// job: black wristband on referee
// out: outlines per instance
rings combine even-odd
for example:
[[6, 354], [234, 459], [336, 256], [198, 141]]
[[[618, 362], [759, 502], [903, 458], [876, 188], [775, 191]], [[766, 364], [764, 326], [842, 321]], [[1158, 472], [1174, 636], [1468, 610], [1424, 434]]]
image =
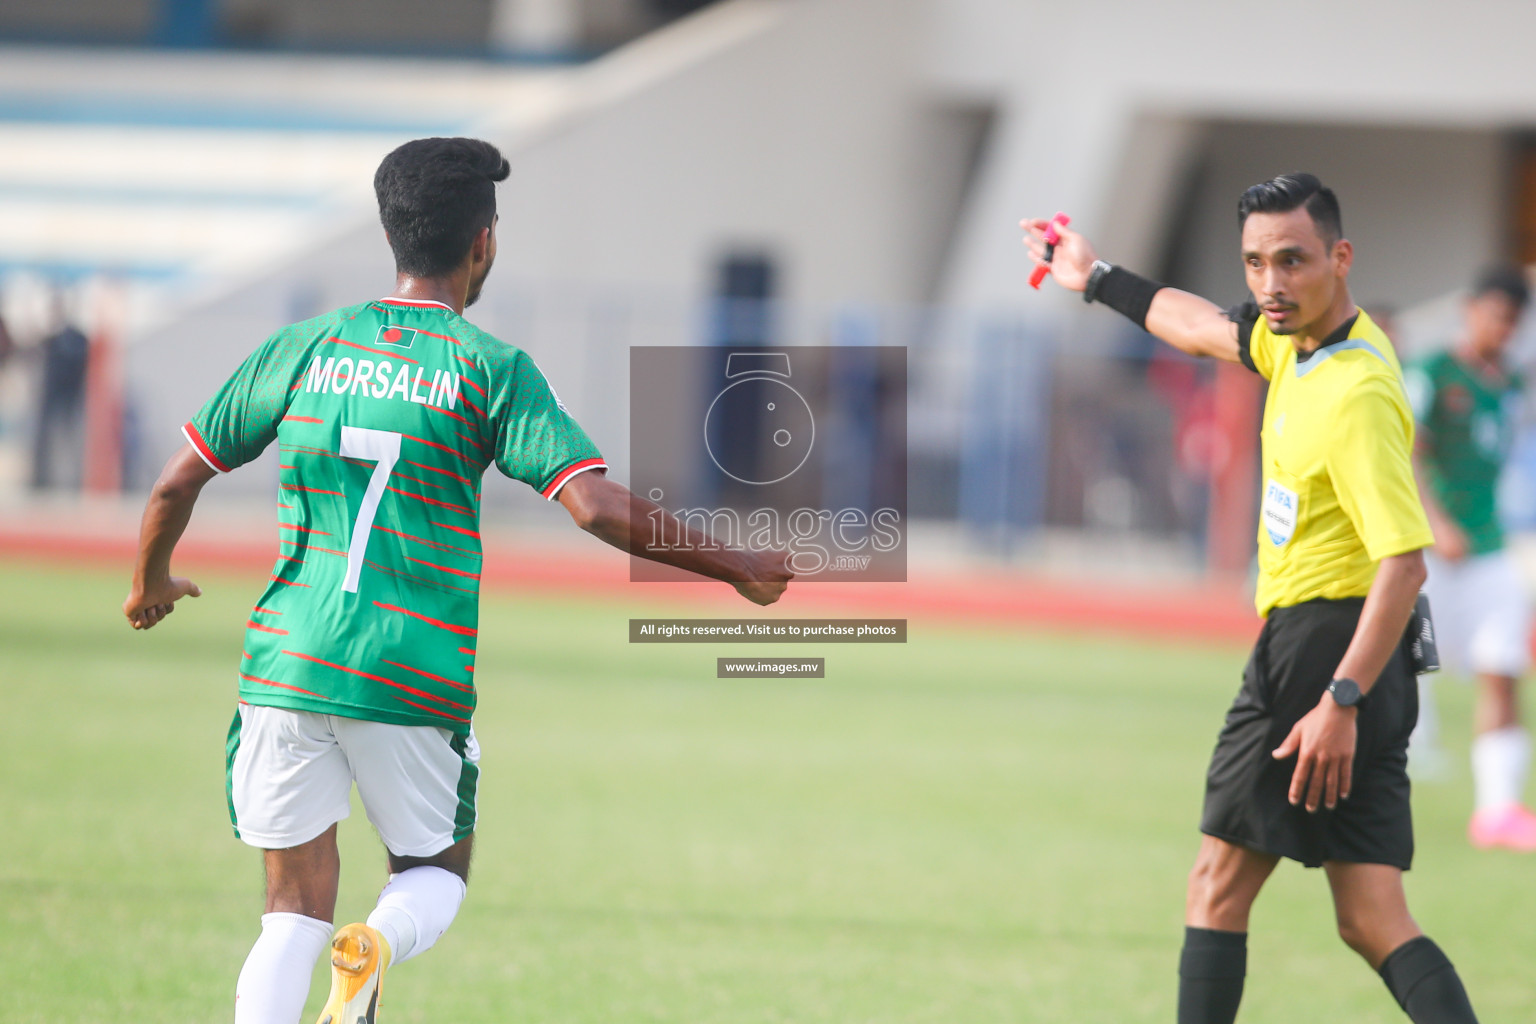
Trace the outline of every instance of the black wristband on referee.
[[1157, 292], [1166, 286], [1139, 276], [1119, 266], [1111, 266], [1102, 276], [1092, 294], [1092, 299], [1122, 314], [1144, 330], [1147, 313]]

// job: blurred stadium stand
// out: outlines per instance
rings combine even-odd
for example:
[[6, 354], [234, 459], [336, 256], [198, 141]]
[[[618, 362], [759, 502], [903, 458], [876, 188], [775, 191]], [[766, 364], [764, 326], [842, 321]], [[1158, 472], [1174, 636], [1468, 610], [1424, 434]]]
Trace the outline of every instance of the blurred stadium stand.
[[[498, 269], [474, 319], [535, 355], [622, 472], [627, 446], [626, 349], [632, 345], [709, 343], [719, 322], [722, 269], [738, 258], [762, 261], [773, 281], [756, 321], [771, 344], [903, 344], [910, 347], [910, 510], [964, 548], [1034, 560], [1057, 552], [1242, 571], [1252, 551], [1254, 381], [1160, 353], [1145, 336], [1051, 288], [1029, 294], [1017, 218], [1065, 208], [1109, 256], [1225, 302], [1243, 298], [1231, 213], [1237, 192], [1252, 181], [1304, 166], [1336, 186], [1358, 254], [1357, 298], [1395, 305], [1408, 351], [1448, 341], [1458, 287], [1491, 257], [1536, 261], [1536, 84], [1497, 71], [1521, 64], [1536, 8], [1468, 9], [1450, 25], [1424, 0], [1409, 0], [1387, 21], [1371, 3], [1297, 2], [1362, 45], [1342, 65], [1324, 48], [1301, 51], [1285, 89], [1253, 73], [1224, 4], [1203, 0], [1115, 11], [1116, 32], [1103, 30], [1109, 7], [992, 0], [442, 0], [225, 0], [1, 1], [0, 96], [0, 306], [21, 352], [0, 370], [0, 493], [21, 494], [30, 449], [37, 360], [26, 358], [51, 327], [50, 290], [65, 285], [73, 318], [100, 344], [121, 346], [125, 433], [113, 458], [129, 488], [141, 487], [178, 440], [176, 428], [255, 343], [282, 323], [389, 289], [391, 270], [371, 205], [370, 176], [379, 156], [403, 139], [423, 134], [481, 134], [508, 150], [515, 172], [503, 190]], [[1513, 514], [1536, 527], [1536, 443], [1526, 444], [1511, 489]], [[225, 494], [265, 498], [276, 463], [220, 484]], [[535, 522], [550, 511], [501, 500], [496, 484], [487, 507]], [[1165, 59], [1181, 47], [1199, 51], [1198, 62]]]

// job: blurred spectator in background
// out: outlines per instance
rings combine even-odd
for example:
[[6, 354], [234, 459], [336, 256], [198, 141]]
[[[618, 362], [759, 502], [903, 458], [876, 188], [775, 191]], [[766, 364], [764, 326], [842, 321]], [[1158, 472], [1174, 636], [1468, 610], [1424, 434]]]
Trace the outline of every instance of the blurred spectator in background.
[[[1410, 366], [1404, 377], [1418, 426], [1416, 460], [1423, 500], [1435, 535], [1427, 585], [1442, 655], [1448, 667], [1476, 675], [1478, 688], [1472, 754], [1476, 806], [1468, 828], [1472, 845], [1536, 852], [1536, 816], [1522, 803], [1530, 759], [1530, 738], [1520, 720], [1516, 684], [1529, 666], [1530, 615], [1522, 575], [1506, 550], [1497, 497], [1500, 477], [1514, 439], [1522, 380], [1508, 364], [1507, 352], [1529, 299], [1528, 283], [1519, 267], [1495, 267], [1479, 277], [1465, 303], [1461, 332], [1452, 346]], [[1420, 682], [1420, 720], [1410, 751], [1419, 774], [1433, 774], [1444, 757], [1437, 745], [1438, 721], [1427, 676]]]
[[15, 351], [15, 345], [3, 319], [0, 317], [0, 369], [4, 368]]
[[74, 491], [80, 487], [83, 467], [83, 414], [89, 343], [84, 334], [70, 322], [63, 292], [58, 290], [53, 297], [53, 330], [40, 345], [42, 367], [33, 455], [32, 486], [38, 490], [63, 486]]

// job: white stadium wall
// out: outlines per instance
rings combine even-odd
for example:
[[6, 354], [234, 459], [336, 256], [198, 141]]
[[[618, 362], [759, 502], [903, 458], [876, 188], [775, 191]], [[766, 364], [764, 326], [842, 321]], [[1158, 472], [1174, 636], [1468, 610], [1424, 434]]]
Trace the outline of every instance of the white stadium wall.
[[[931, 0], [927, 76], [933, 88], [954, 94], [991, 97], [1000, 107], [997, 142], [966, 220], [945, 293], [955, 303], [1022, 306], [1021, 277], [1028, 269], [1012, 224], [1024, 213], [1067, 209], [1084, 229], [1101, 238], [1131, 237], [1111, 255], [1134, 265], [1156, 266], [1167, 242], [1137, 223], [1180, 199], [1179, 176], [1167, 174], [1168, 151], [1145, 152], [1135, 145], [1146, 118], [1186, 128], [1206, 122], [1242, 122], [1252, 127], [1234, 138], [1252, 151], [1221, 161], [1220, 203], [1231, 203], [1231, 185], [1313, 162], [1335, 169], [1343, 187], [1347, 222], [1383, 244], [1372, 246], [1373, 265], [1361, 280], [1364, 291], [1402, 302], [1426, 288], [1453, 288], [1478, 264], [1496, 254], [1504, 239], [1493, 223], [1504, 200], [1493, 136], [1536, 123], [1536, 78], [1508, 72], [1529, 63], [1529, 40], [1536, 36], [1536, 5], [1462, 4], [1451, 17], [1442, 3], [1414, 0], [1387, 5], [1359, 0], [1297, 0], [1271, 15], [1240, 10], [1220, 0], [1176, 0], [1155, 5], [1101, 0], [1067, 4], [1013, 0]], [[1397, 127], [1408, 133], [1344, 139], [1346, 152], [1323, 152], [1341, 134], [1309, 133], [1304, 125]], [[1123, 185], [1142, 160], [1170, 186], [1160, 199]], [[1406, 245], [1404, 231], [1426, 208], [1453, 239], [1430, 232]], [[1211, 234], [1211, 261], [1222, 261], [1232, 242]], [[1411, 129], [1449, 131], [1447, 135], [1419, 135], [1428, 148], [1417, 147]], [[1074, 309], [1066, 296], [1047, 297], [1062, 313]]]
[[1506, 173], [1506, 142], [1502, 134], [1488, 130], [1243, 123], [1211, 124], [1196, 148], [1195, 193], [1185, 208], [1186, 218], [1173, 242], [1181, 265], [1177, 283], [1223, 302], [1236, 302], [1245, 295], [1237, 246], [1236, 199], [1244, 187], [1284, 170], [1310, 170], [1333, 188], [1340, 198], [1346, 233], [1356, 248], [1356, 268], [1350, 277], [1354, 295], [1361, 302], [1411, 307], [1463, 285], [1469, 272], [1498, 254], [1506, 238], [1502, 214]]
[[746, 42], [714, 53], [664, 80], [559, 124], [534, 145], [519, 150], [502, 201], [503, 247], [500, 263], [512, 278], [648, 288], [693, 296], [706, 286], [713, 257], [730, 247], [759, 248], [777, 256], [784, 274], [783, 298], [801, 304], [903, 301], [912, 294], [921, 260], [909, 236], [909, 214], [922, 192], [915, 173], [922, 138], [912, 76], [917, 50], [902, 18], [889, 16], [888, 0], [820, 0], [779, 6], [787, 14]]

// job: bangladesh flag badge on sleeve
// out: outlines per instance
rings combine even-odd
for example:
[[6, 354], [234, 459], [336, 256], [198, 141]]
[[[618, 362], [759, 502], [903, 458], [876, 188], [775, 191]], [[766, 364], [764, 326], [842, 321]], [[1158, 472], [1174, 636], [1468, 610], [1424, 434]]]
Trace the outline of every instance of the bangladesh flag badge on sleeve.
[[417, 329], [386, 324], [380, 326], [375, 340], [375, 344], [402, 349], [410, 349], [417, 334]]

